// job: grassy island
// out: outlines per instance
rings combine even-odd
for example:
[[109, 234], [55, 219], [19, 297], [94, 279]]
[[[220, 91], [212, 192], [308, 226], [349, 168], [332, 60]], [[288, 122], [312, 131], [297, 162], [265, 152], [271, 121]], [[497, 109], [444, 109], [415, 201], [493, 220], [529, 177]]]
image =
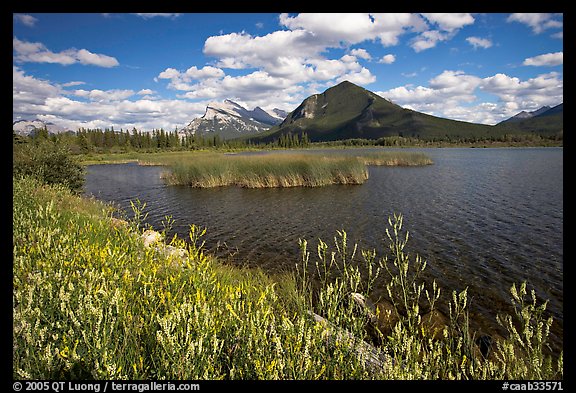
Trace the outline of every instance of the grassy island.
[[170, 166], [171, 172], [165, 176], [168, 183], [203, 188], [235, 185], [247, 188], [292, 187], [298, 186], [313, 187], [335, 184], [363, 184], [368, 178], [367, 165], [407, 166], [432, 164], [431, 160], [424, 154], [412, 152], [380, 152], [364, 154], [359, 156], [347, 154], [334, 154], [325, 155], [300, 153], [237, 155], [213, 154], [191, 155], [183, 157], [177, 161], [167, 158], [160, 160]]

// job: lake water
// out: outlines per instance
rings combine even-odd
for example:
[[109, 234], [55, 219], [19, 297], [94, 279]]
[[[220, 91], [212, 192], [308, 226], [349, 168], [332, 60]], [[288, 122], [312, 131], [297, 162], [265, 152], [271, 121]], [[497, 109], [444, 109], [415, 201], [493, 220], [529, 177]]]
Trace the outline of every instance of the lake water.
[[[555, 320], [551, 333], [552, 345], [557, 349], [562, 345], [563, 319], [563, 148], [510, 148], [482, 149], [460, 148], [414, 149], [423, 151], [433, 159], [434, 165], [422, 167], [369, 167], [369, 180], [364, 185], [348, 186], [339, 185], [316, 188], [246, 189], [232, 187], [201, 189], [179, 186], [166, 186], [159, 175], [168, 168], [130, 164], [95, 165], [87, 168], [85, 193], [106, 201], [113, 201], [130, 214], [130, 199], [147, 203], [148, 220], [158, 231], [162, 229], [161, 221], [169, 214], [175, 221], [173, 231], [186, 238], [190, 224], [207, 227], [206, 248], [234, 263], [259, 266], [268, 271], [293, 269], [299, 258], [298, 238], [307, 238], [310, 250], [314, 250], [318, 237], [330, 243], [337, 230], [345, 229], [351, 241], [358, 242], [360, 247], [375, 249], [382, 255], [388, 218], [394, 213], [401, 213], [410, 236], [407, 248], [411, 254], [417, 253], [427, 260], [426, 281], [436, 280], [447, 297], [453, 289], [460, 291], [468, 286], [471, 319], [475, 328], [488, 332], [496, 330], [496, 312], [511, 312], [509, 289], [513, 282], [527, 281], [541, 299], [549, 299], [548, 308]], [[351, 154], [376, 149], [348, 149], [335, 152]], [[335, 150], [320, 150], [324, 154], [334, 154]]]

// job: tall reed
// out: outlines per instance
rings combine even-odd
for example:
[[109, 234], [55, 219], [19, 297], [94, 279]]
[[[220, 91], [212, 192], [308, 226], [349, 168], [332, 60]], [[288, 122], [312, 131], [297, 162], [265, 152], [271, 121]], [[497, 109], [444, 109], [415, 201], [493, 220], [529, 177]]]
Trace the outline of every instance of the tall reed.
[[269, 155], [202, 155], [184, 162], [172, 163], [171, 168], [171, 174], [167, 175], [168, 184], [188, 185], [194, 187], [215, 187], [231, 185], [248, 188], [281, 187], [293, 187], [297, 186], [312, 187], [323, 186], [333, 184], [362, 184], [368, 177], [368, 173], [364, 165], [353, 157], [325, 157], [301, 154]]

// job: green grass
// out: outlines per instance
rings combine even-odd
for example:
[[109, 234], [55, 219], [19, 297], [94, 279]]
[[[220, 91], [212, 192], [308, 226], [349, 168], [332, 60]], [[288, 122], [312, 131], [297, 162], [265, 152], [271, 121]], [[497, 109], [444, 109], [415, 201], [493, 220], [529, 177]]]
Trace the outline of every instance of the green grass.
[[167, 176], [168, 183], [198, 187], [238, 186], [248, 188], [283, 187], [292, 187], [299, 186], [314, 187], [335, 184], [362, 184], [368, 177], [367, 167], [353, 157], [326, 157], [304, 154], [277, 154], [275, 155], [251, 155], [247, 156], [233, 155], [206, 155], [170, 165], [172, 173]]
[[171, 172], [164, 176], [169, 184], [185, 185], [202, 188], [226, 186], [236, 186], [248, 188], [285, 187], [315, 187], [336, 184], [363, 184], [368, 178], [368, 171], [365, 165], [427, 165], [433, 162], [422, 153], [406, 152], [378, 152], [355, 156], [344, 154], [333, 154], [325, 155], [301, 153], [277, 154], [240, 155], [209, 154], [209, 153], [156, 158], [154, 162], [163, 162], [170, 166]]
[[366, 165], [371, 166], [424, 166], [433, 164], [433, 161], [428, 156], [423, 153], [417, 152], [404, 151], [400, 152], [384, 152], [364, 153], [357, 157]]
[[[13, 178], [13, 379], [410, 379], [562, 379], [562, 353], [553, 361], [544, 352], [550, 319], [545, 314], [546, 303], [539, 304], [523, 284], [511, 290], [516, 314], [498, 318], [510, 334], [499, 342], [493, 358], [483, 359], [475, 348], [472, 334], [467, 327], [467, 294], [453, 292], [448, 325], [436, 341], [421, 326], [422, 310], [436, 307], [440, 288], [427, 288], [420, 279], [426, 263], [403, 252], [409, 234], [402, 228], [402, 216], [395, 216], [383, 230], [390, 251], [384, 257], [348, 244], [345, 231], [340, 231], [331, 244], [319, 240], [315, 247], [301, 240], [302, 253], [293, 271], [274, 277], [259, 271], [228, 266], [204, 252], [202, 245], [203, 230], [191, 225], [188, 242], [175, 238], [169, 242], [174, 246], [187, 248], [188, 257], [177, 261], [153, 247], [145, 247], [139, 237], [144, 228], [137, 220], [125, 226], [113, 225], [112, 210], [102, 203], [76, 196], [62, 186], [46, 186], [31, 178]], [[369, 298], [376, 281], [384, 279], [399, 322], [390, 327], [390, 333], [379, 337], [381, 345], [371, 348], [366, 316], [349, 298], [353, 291]], [[358, 348], [367, 348], [381, 360], [375, 367]], [[329, 327], [310, 319], [310, 310], [330, 321]]]

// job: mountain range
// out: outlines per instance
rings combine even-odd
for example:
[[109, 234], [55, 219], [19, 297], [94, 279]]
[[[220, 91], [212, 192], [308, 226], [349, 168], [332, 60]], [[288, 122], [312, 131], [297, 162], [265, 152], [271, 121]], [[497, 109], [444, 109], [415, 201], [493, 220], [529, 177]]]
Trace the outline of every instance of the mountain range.
[[[481, 139], [502, 136], [506, 134], [518, 134], [535, 133], [541, 135], [554, 136], [563, 132], [563, 103], [553, 107], [546, 106], [531, 112], [522, 111], [516, 115], [493, 126], [447, 119], [404, 108], [374, 93], [345, 80], [319, 94], [315, 94], [307, 98], [295, 109], [289, 113], [277, 108], [267, 111], [259, 107], [249, 110], [230, 100], [211, 103], [207, 106], [204, 115], [194, 119], [186, 126], [178, 130], [181, 135], [200, 135], [204, 137], [218, 136], [223, 140], [236, 138], [256, 142], [270, 142], [278, 139], [284, 134], [297, 134], [306, 133], [310, 141], [331, 141], [357, 138], [366, 139], [375, 139], [392, 136], [413, 137], [426, 140], [460, 138], [476, 138]], [[21, 120], [13, 123], [13, 130], [20, 135], [32, 135], [36, 129], [47, 128], [50, 133], [66, 132], [62, 127], [36, 119], [31, 121]]]
[[552, 135], [557, 133], [563, 131], [563, 103], [562, 103], [551, 108], [549, 106], [545, 106], [535, 111], [529, 112], [523, 111], [516, 115], [496, 125], [497, 128], [511, 129], [521, 133], [533, 132], [543, 135]]
[[[417, 137], [421, 139], [448, 138], [487, 138], [500, 136], [509, 133], [514, 134], [530, 132], [555, 133], [563, 130], [563, 110], [562, 104], [553, 108], [546, 109], [521, 121], [513, 122], [503, 122], [495, 126], [465, 122], [437, 117], [402, 107], [372, 92], [347, 81], [344, 81], [320, 94], [315, 94], [307, 98], [278, 125], [250, 139], [255, 142], [268, 142], [277, 139], [283, 134], [299, 134], [305, 132], [311, 141], [330, 141], [355, 138], [374, 139], [391, 136]], [[545, 119], [542, 126], [530, 126], [535, 119]], [[553, 111], [553, 116], [545, 117], [549, 111]]]
[[221, 139], [229, 139], [238, 137], [258, 134], [280, 123], [287, 116], [287, 112], [276, 108], [271, 111], [266, 111], [259, 107], [249, 110], [230, 100], [226, 100], [222, 103], [210, 103], [207, 107], [204, 115], [191, 121], [186, 127], [182, 128], [179, 132], [194, 135], [200, 135], [206, 137], [218, 135]]
[[58, 126], [53, 123], [49, 122], [45, 122], [36, 118], [35, 120], [20, 120], [13, 122], [13, 130], [16, 134], [24, 136], [33, 135], [37, 129], [47, 129], [50, 134], [55, 134], [68, 131], [68, 130], [62, 127]]

